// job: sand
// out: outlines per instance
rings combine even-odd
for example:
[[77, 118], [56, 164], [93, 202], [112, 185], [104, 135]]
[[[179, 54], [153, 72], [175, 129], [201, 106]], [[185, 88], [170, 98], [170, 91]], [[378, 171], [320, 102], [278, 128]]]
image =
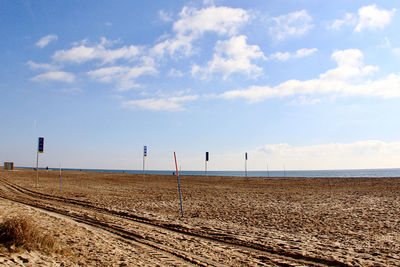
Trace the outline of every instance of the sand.
[[47, 254], [40, 252], [0, 253], [0, 264], [12, 266], [34, 266], [38, 264], [52, 266], [139, 266], [249, 266], [332, 266], [400, 266], [400, 178], [254, 178], [181, 176], [184, 214], [181, 218], [176, 177], [164, 175], [143, 175], [91, 172], [63, 172], [62, 191], [59, 187], [59, 173], [55, 171], [41, 171], [39, 175], [39, 186], [36, 188], [36, 173], [31, 170], [10, 171], [0, 171], [0, 221], [15, 214], [30, 216], [45, 231], [51, 232], [67, 252], [63, 254]]

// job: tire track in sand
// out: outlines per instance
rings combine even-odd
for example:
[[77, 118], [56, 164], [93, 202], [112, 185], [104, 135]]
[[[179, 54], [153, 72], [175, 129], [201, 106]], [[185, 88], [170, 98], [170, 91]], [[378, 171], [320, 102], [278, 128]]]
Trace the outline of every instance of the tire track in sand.
[[[224, 233], [205, 231], [201, 229], [189, 229], [178, 225], [161, 222], [142, 217], [137, 216], [128, 212], [111, 210], [107, 208], [102, 208], [94, 205], [88, 201], [84, 201], [46, 194], [34, 191], [3, 180], [1, 180], [4, 186], [16, 193], [33, 198], [37, 201], [40, 200], [60, 203], [72, 205], [102, 213], [118, 217], [148, 226], [155, 227], [159, 229], [170, 231], [193, 238], [198, 238], [203, 239], [202, 245], [205, 239], [208, 243], [212, 242], [213, 251], [235, 250], [240, 254], [244, 254], [256, 261], [260, 265], [268, 265], [293, 266], [305, 265], [310, 266], [348, 266], [340, 262], [319, 258], [315, 258], [306, 256], [289, 251], [277, 250], [273, 248], [264, 247], [258, 244], [243, 241]], [[111, 226], [96, 219], [81, 218], [79, 215], [64, 214], [67, 216], [79, 216], [74, 220], [83, 220], [83, 223], [99, 225], [99, 227], [111, 227], [112, 231], [117, 231], [120, 236], [131, 236], [136, 234], [125, 230], [117, 226]], [[213, 262], [207, 259], [192, 254], [183, 256], [192, 260], [197, 257], [192, 264], [202, 265], [202, 263], [209, 264], [214, 266], [220, 264], [217, 262]], [[67, 213], [53, 207], [43, 207], [50, 211], [58, 213]], [[148, 237], [139, 236], [137, 237], [148, 241]], [[160, 240], [151, 240], [160, 245]], [[33, 205], [37, 206], [40, 204], [36, 203]]]

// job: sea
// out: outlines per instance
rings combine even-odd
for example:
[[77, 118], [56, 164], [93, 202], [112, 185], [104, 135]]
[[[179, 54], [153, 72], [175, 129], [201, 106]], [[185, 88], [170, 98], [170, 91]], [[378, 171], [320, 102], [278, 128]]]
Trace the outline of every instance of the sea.
[[[356, 177], [400, 177], [400, 168], [393, 168], [389, 169], [362, 169], [340, 170], [304, 170], [260, 171], [238, 171], [207, 171], [207, 173], [204, 171], [180, 171], [179, 174], [184, 176], [189, 175], [225, 176], [242, 177], [266, 177], [320, 177], [324, 178], [333, 177], [341, 177], [345, 178]], [[85, 169], [63, 168], [62, 171], [87, 171], [100, 172], [119, 173], [138, 174], [142, 174], [144, 170], [127, 170], [105, 169]], [[145, 173], [150, 174], [175, 175], [174, 170], [146, 170]], [[57, 168], [49, 168], [49, 170], [60, 170]], [[30, 167], [19, 167], [22, 168], [28, 168], [33, 169]], [[38, 168], [42, 170], [46, 168]]]

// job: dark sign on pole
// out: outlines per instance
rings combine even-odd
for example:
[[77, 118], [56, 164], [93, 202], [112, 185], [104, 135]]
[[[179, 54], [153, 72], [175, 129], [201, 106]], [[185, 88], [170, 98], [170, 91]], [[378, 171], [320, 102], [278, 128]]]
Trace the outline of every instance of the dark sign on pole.
[[43, 153], [44, 151], [44, 137], [39, 137], [38, 144], [38, 151], [39, 153]]
[[144, 157], [147, 157], [147, 146], [144, 146]]
[[209, 161], [209, 152], [206, 152], [206, 161]]
[[245, 160], [249, 159], [248, 158], [248, 153], [246, 151], [245, 156]]

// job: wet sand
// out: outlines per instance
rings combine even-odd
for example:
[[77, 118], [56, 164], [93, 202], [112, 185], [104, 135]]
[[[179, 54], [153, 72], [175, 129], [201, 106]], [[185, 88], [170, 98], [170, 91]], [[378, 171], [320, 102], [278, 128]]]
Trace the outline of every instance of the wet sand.
[[[233, 266], [258, 265], [271, 266], [275, 265], [310, 266], [342, 265], [357, 266], [400, 266], [400, 178], [257, 178], [181, 176], [184, 214], [181, 218], [176, 177], [164, 175], [143, 175], [86, 172], [62, 172], [62, 191], [59, 190], [59, 174], [55, 171], [40, 171], [39, 185], [36, 189], [36, 174], [31, 170], [17, 170], [12, 172], [0, 171], [0, 202], [1, 220], [17, 211], [31, 216], [45, 229], [53, 232], [70, 251], [68, 255], [24, 255], [32, 265], [38, 259], [51, 266], [56, 265], [158, 265], [228, 265]], [[19, 261], [16, 255], [0, 255], [0, 263], [12, 265], [12, 260]]]

